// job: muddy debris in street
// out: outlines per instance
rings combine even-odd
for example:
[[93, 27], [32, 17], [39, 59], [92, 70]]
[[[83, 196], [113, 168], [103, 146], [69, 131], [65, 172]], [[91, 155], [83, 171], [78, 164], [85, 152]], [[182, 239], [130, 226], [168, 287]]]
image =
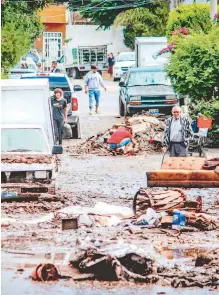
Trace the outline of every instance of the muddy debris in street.
[[65, 150], [73, 156], [88, 154], [95, 154], [101, 156], [120, 155], [124, 155], [124, 151], [120, 149], [113, 150], [109, 148], [107, 142], [111, 134], [119, 128], [122, 127], [130, 127], [135, 140], [136, 140], [137, 144], [136, 148], [129, 147], [126, 155], [147, 154], [152, 154], [161, 152], [163, 133], [164, 133], [165, 125], [164, 121], [165, 117], [158, 117], [150, 115], [148, 113], [137, 115], [130, 118], [125, 118], [122, 124], [116, 124], [112, 126], [112, 128], [107, 130], [103, 133], [99, 133], [96, 135], [90, 137], [84, 142], [76, 146], [67, 146]]
[[160, 258], [153, 248], [143, 246], [139, 248], [136, 244], [119, 241], [100, 241], [100, 246], [98, 247], [93, 243], [87, 240], [85, 245], [84, 241], [79, 241], [76, 252], [72, 257], [70, 262], [72, 266], [76, 268], [82, 273], [90, 273], [94, 274], [95, 278], [99, 280], [114, 281], [125, 281], [144, 282], [153, 284], [155, 283], [168, 285], [176, 288], [181, 287], [193, 287], [191, 286], [201, 287], [213, 285], [217, 285], [219, 280], [218, 256], [219, 250], [215, 250], [209, 254], [209, 259], [205, 261], [209, 268], [205, 269], [201, 265], [197, 265], [197, 261], [199, 258], [197, 257], [195, 261], [191, 260], [189, 267], [181, 263], [168, 263], [168, 261]]

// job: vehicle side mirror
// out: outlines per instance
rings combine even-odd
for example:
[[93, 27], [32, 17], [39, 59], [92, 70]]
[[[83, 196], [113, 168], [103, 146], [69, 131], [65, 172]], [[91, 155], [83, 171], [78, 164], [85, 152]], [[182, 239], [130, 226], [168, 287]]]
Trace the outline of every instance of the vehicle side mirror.
[[59, 145], [54, 145], [52, 149], [52, 154], [62, 154], [63, 152], [63, 147]]
[[75, 85], [73, 89], [74, 89], [75, 93], [77, 91], [82, 91], [82, 87], [79, 85]]
[[120, 81], [119, 84], [120, 87], [124, 87], [125, 86], [125, 82], [124, 81]]

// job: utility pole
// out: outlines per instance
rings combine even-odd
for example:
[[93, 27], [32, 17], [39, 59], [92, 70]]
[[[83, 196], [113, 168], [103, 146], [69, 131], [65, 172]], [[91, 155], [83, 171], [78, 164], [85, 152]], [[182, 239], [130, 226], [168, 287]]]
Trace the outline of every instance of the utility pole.
[[210, 15], [211, 19], [213, 19], [215, 15], [216, 13], [217, 15], [217, 0], [210, 0]]

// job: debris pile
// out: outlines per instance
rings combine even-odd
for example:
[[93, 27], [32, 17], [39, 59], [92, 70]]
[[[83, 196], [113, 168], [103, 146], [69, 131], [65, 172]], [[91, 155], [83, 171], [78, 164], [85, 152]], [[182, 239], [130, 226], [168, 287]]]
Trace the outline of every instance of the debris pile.
[[[200, 230], [213, 230], [217, 228], [217, 225], [213, 217], [208, 214], [202, 210], [202, 198], [199, 196], [196, 201], [192, 201], [188, 200], [183, 190], [179, 189], [163, 190], [165, 191], [158, 190], [154, 190], [146, 188], [145, 189], [141, 188], [136, 194], [133, 201], [133, 210], [136, 217], [137, 221], [132, 224], [137, 225], [145, 225], [149, 224], [148, 219], [151, 214], [156, 218], [152, 224], [159, 225], [165, 227], [171, 227], [177, 229], [183, 229], [186, 225], [190, 227], [194, 227]], [[153, 214], [148, 210], [152, 208], [153, 210]], [[161, 213], [162, 211], [163, 215], [156, 215], [154, 214]], [[176, 222], [174, 225], [174, 221]], [[176, 219], [178, 222], [177, 224]]]
[[17, 155], [11, 154], [2, 154], [1, 157], [1, 162], [4, 163], [18, 163], [31, 164], [35, 163], [50, 164], [52, 163], [52, 156], [44, 155], [35, 155], [21, 154]]
[[153, 116], [146, 114], [142, 115], [134, 116], [128, 119], [125, 119], [123, 123], [114, 125], [111, 129], [106, 130], [104, 133], [99, 133], [95, 136], [90, 137], [84, 142], [76, 146], [71, 147], [67, 146], [67, 151], [73, 153], [73, 155], [96, 154], [101, 156], [116, 155], [124, 155], [124, 150], [120, 149], [113, 150], [109, 148], [107, 142], [113, 132], [114, 131], [121, 127], [130, 127], [133, 135], [138, 145], [134, 148], [132, 148], [131, 144], [127, 154], [129, 155], [142, 154], [142, 153], [151, 154], [161, 151], [163, 134], [165, 128], [164, 117], [159, 119]]
[[[175, 263], [171, 264], [164, 260], [159, 258], [158, 252], [155, 251], [155, 248], [149, 246], [140, 248], [135, 244], [122, 241], [97, 241], [99, 246], [95, 246], [95, 244], [88, 240], [85, 242], [78, 240], [76, 252], [72, 257], [70, 261], [71, 267], [78, 269], [82, 273], [93, 274], [95, 279], [109, 281], [126, 281], [137, 282], [156, 283], [171, 286], [176, 288], [181, 287], [190, 287], [194, 286], [201, 287], [214, 285], [218, 284], [219, 277], [218, 272], [218, 250], [208, 253], [204, 260], [200, 255], [197, 255], [196, 260], [193, 260], [189, 271], [185, 269], [184, 264], [176, 259]], [[206, 270], [201, 267], [206, 264], [209, 266]]]

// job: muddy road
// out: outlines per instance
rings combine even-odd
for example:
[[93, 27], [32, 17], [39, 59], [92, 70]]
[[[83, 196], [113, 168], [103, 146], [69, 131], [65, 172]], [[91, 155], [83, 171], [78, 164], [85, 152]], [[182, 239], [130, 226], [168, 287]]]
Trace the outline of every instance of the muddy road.
[[[96, 203], [100, 202], [132, 208], [133, 196], [140, 187], [146, 187], [146, 171], [159, 168], [162, 160], [162, 154], [153, 155], [105, 157], [86, 155], [77, 157], [70, 152], [66, 152], [60, 157], [61, 165], [57, 180], [57, 194], [58, 200], [51, 202], [41, 201], [2, 203], [2, 295], [41, 294], [71, 294], [104, 295], [117, 294], [121, 295], [142, 294], [183, 294], [187, 295], [219, 293], [215, 286], [197, 290], [196, 288], [174, 289], [167, 285], [157, 286], [128, 283], [103, 283], [95, 281], [90, 281], [78, 283], [71, 280], [61, 280], [56, 283], [33, 283], [29, 277], [35, 266], [43, 262], [52, 262], [58, 266], [63, 274], [69, 271], [68, 263], [75, 250], [76, 244], [79, 239], [88, 243], [92, 240], [97, 241], [122, 241], [135, 244], [140, 248], [151, 249], [152, 245], [161, 262], [181, 265], [184, 268], [191, 267], [199, 253], [212, 251], [219, 248], [218, 233], [215, 231], [183, 233], [179, 236], [172, 236], [156, 230], [144, 229], [143, 231], [131, 232], [121, 227], [80, 228], [76, 230], [62, 231], [61, 217], [56, 214], [59, 210], [69, 206], [94, 207]], [[79, 93], [83, 139], [79, 140], [64, 140], [64, 149], [80, 143], [82, 140], [105, 130], [121, 120], [118, 116], [118, 84], [107, 80], [108, 92], [103, 93], [99, 115], [88, 116], [88, 99], [83, 93]], [[185, 191], [192, 200], [199, 196], [203, 196], [203, 208], [213, 215], [218, 216], [218, 199], [219, 189], [189, 189]], [[219, 152], [214, 150], [213, 155]]]

